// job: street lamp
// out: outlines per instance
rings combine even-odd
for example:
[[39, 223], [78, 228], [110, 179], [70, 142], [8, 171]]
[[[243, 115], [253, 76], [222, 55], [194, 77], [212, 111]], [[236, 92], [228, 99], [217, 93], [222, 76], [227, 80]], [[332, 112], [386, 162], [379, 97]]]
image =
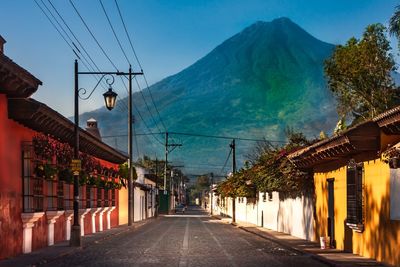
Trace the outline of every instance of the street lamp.
[[[117, 94], [113, 91], [111, 86], [114, 82], [114, 75], [128, 77], [129, 85], [128, 110], [128, 148], [129, 160], [128, 164], [129, 168], [128, 187], [128, 225], [132, 225], [133, 221], [133, 171], [132, 164], [133, 160], [132, 145], [132, 125], [133, 121], [132, 108], [132, 77], [135, 75], [143, 75], [143, 72], [133, 73], [130, 65], [128, 73], [122, 72], [78, 72], [78, 61], [75, 59], [74, 72], [75, 81], [74, 106], [74, 134], [75, 138], [74, 143], [74, 158], [72, 162], [72, 167], [74, 178], [74, 197], [73, 201], [74, 221], [71, 232], [70, 246], [81, 246], [81, 227], [79, 223], [79, 173], [80, 169], [79, 150], [79, 97], [83, 100], [88, 100], [100, 83], [107, 76], [105, 80], [109, 87], [108, 91], [103, 94], [105, 104], [107, 109], [111, 110], [115, 107]], [[102, 75], [97, 83], [88, 96], [84, 96], [88, 93], [85, 88], [79, 88], [78, 79], [79, 75]]]
[[105, 102], [105, 105], [107, 109], [111, 111], [115, 106], [116, 104], [116, 98], [118, 94], [113, 91], [112, 90], [111, 85], [108, 90], [108, 91], [103, 94]]

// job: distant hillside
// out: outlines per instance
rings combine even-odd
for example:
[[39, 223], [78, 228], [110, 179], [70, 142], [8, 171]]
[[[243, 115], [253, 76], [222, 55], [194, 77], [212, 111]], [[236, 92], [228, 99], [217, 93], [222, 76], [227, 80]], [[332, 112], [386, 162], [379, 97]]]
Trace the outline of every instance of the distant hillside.
[[[327, 88], [323, 73], [323, 62], [330, 54], [335, 46], [316, 39], [290, 20], [286, 18], [281, 18], [268, 22], [257, 22], [225, 41], [200, 60], [177, 74], [166, 78], [150, 87], [153, 97], [168, 131], [230, 136], [239, 136], [259, 139], [263, 137], [274, 140], [284, 140], [284, 129], [289, 126], [302, 131], [309, 136], [317, 136], [321, 130], [330, 132], [337, 121], [334, 99]], [[219, 172], [229, 152], [229, 140], [224, 140], [179, 136], [173, 136], [176, 142], [183, 141], [182, 149], [176, 149], [171, 155], [172, 159], [184, 162], [188, 172], [195, 173], [210, 171]], [[126, 132], [126, 115], [115, 112], [110, 113], [101, 109], [81, 115], [83, 121], [91, 117], [98, 119], [103, 135], [118, 135]], [[152, 138], [142, 136], [138, 138], [140, 152], [153, 156], [157, 150], [160, 157], [164, 148]], [[149, 127], [155, 132], [159, 131], [150, 117], [141, 95], [137, 93], [134, 96], [134, 104], [140, 111]], [[242, 164], [245, 156], [255, 144], [248, 141], [238, 141], [238, 165]], [[110, 143], [126, 150], [126, 138], [107, 139]], [[148, 132], [139, 116], [135, 113], [137, 133]], [[146, 100], [153, 114], [156, 115], [149, 93], [145, 91]], [[218, 166], [205, 167], [207, 163]], [[159, 125], [160, 130], [165, 130]]]

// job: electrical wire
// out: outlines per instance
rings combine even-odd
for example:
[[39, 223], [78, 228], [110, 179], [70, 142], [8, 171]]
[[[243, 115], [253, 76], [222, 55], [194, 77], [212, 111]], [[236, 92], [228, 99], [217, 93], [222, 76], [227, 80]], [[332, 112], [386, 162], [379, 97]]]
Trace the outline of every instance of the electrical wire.
[[113, 26], [112, 25], [111, 21], [103, 4], [102, 0], [99, 0], [100, 4], [105, 15], [107, 19], [109, 25], [113, 33], [114, 37], [115, 37], [120, 48], [128, 64], [131, 65], [131, 64], [128, 58], [116, 33]]
[[[114, 0], [124, 29], [126, 34], [131, 48], [135, 58], [142, 72], [143, 72], [143, 70], [142, 66], [136, 52], [134, 48], [133, 43], [129, 34], [125, 23], [120, 9], [118, 4], [117, 0]], [[143, 73], [143, 77], [147, 87], [152, 102], [154, 106], [160, 121], [165, 131], [167, 131], [167, 129], [161, 117], [158, 109], [156, 105], [152, 94], [150, 88], [149, 90], [149, 85], [145, 74]]]
[[[77, 50], [81, 56], [82, 56], [83, 60], [78, 57], [79, 59], [84, 65], [88, 71], [96, 72], [96, 68], [99, 73], [101, 71], [85, 48], [82, 44], [64, 19], [63, 17], [57, 9], [50, 0], [48, 0], [48, 2], [56, 13], [63, 23], [64, 25], [81, 48], [85, 53], [84, 55], [79, 48], [76, 45], [70, 36], [66, 31], [59, 21], [57, 20], [48, 7], [44, 4], [43, 0], [41, 0], [42, 4], [46, 7], [47, 11], [48, 11], [70, 41], [72, 44]], [[123, 106], [117, 105], [117, 107], [120, 111], [125, 112]], [[96, 80], [96, 81], [100, 81], [99, 80], [100, 75], [92, 74]], [[104, 85], [105, 81], [99, 84], [106, 90], [109, 89]], [[125, 103], [126, 109], [127, 111], [127, 106]], [[121, 99], [120, 98], [118, 94], [118, 99]], [[54, 23], [53, 26], [55, 27]], [[64, 39], [66, 42], [65, 38]]]
[[228, 155], [226, 159], [224, 164], [219, 173], [222, 175], [224, 170], [231, 155], [233, 149], [231, 147]]
[[[84, 25], [87, 30], [95, 41], [100, 49], [109, 61], [117, 71], [119, 70], [105, 51], [93, 33], [76, 7], [72, 1], [73, 0], [69, 0], [70, 3], [78, 16]], [[122, 82], [127, 92], [129, 93], [126, 85], [124, 81], [120, 75], [120, 77]], [[136, 109], [137, 111], [140, 116], [144, 122], [142, 115], [140, 113], [136, 107]], [[158, 142], [160, 142], [155, 136], [154, 137]], [[148, 128], [147, 124], [146, 127]]]
[[[107, 19], [109, 25], [118, 44], [120, 49], [122, 52], [128, 64], [131, 65], [131, 64], [121, 43], [112, 24], [110, 19], [104, 6], [102, 0], [99, 0], [100, 4], [105, 15]], [[161, 131], [157, 124], [157, 123], [154, 118], [145, 98], [142, 90], [139, 84], [136, 75], [134, 78], [138, 87], [139, 91], [143, 98], [144, 102], [151, 117], [155, 125], [159, 131]]]
[[69, 0], [70, 3], [78, 16], [96, 43], [104, 55], [115, 69], [118, 71], [118, 69], [116, 66], [105, 51], [97, 39], [94, 35], [77, 9], [72, 0]]

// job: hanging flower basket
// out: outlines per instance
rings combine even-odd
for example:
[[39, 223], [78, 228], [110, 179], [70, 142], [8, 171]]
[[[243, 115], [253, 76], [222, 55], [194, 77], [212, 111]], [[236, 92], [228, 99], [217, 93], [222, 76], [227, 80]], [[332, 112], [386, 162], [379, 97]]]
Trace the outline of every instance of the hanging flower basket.
[[44, 178], [45, 176], [44, 165], [42, 164], [37, 164], [34, 170], [34, 172], [37, 178]]
[[44, 167], [44, 176], [46, 180], [54, 180], [58, 177], [57, 176], [58, 171], [56, 167], [50, 164], [45, 164]]
[[72, 184], [73, 182], [73, 177], [74, 179], [72, 172], [69, 168], [67, 168], [60, 170], [58, 173], [58, 177], [60, 181], [63, 181], [69, 184]]

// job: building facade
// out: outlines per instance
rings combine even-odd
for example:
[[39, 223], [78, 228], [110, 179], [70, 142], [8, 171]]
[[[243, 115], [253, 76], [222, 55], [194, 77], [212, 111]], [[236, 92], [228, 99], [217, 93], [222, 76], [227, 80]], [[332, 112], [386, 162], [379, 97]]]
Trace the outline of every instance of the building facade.
[[400, 266], [400, 211], [399, 195], [400, 191], [400, 173], [398, 167], [399, 149], [397, 144], [400, 140], [400, 106], [382, 114], [374, 119], [351, 128], [331, 138], [321, 141], [294, 153], [289, 156], [294, 163], [300, 168], [312, 170], [314, 174], [315, 198], [315, 230], [316, 238], [328, 236], [331, 247], [368, 257], [396, 266]]
[[[72, 204], [73, 196], [72, 173], [70, 169], [74, 136], [74, 124], [54, 110], [30, 97], [42, 82], [4, 55], [4, 39], [0, 37], [0, 181], [0, 259], [11, 257], [38, 249], [70, 238], [70, 231], [73, 218]], [[79, 218], [83, 235], [105, 230], [118, 225], [118, 191], [121, 185], [118, 169], [119, 164], [125, 162], [127, 157], [101, 141], [99, 137], [79, 128], [80, 142], [80, 157], [82, 161], [82, 171], [80, 175], [80, 209]]]

